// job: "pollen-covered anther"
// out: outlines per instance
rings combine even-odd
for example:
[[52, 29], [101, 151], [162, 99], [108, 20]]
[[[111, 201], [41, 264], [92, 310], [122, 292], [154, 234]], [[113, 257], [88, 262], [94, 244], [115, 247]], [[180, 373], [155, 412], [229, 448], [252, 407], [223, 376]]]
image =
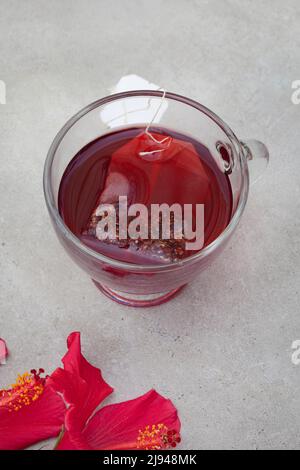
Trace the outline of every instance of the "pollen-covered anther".
[[30, 373], [26, 372], [23, 374], [18, 376], [15, 383], [11, 385], [11, 389], [1, 390], [0, 393], [0, 407], [5, 407], [9, 409], [9, 411], [18, 411], [25, 406], [29, 406], [30, 404], [34, 402], [40, 397], [44, 390], [45, 384], [45, 378], [40, 375], [45, 372], [43, 369], [39, 369], [38, 373], [34, 368]]
[[174, 448], [181, 440], [179, 433], [174, 430], [169, 430], [168, 427], [161, 423], [160, 424], [151, 426], [149, 425], [144, 428], [144, 430], [139, 430], [137, 441], [137, 448], [144, 450], [160, 450]]

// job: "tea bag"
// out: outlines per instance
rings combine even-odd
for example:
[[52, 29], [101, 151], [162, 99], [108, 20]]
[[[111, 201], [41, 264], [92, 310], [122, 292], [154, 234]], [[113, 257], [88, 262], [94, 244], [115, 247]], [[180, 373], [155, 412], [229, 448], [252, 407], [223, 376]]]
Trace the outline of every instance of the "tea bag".
[[[121, 239], [116, 233], [116, 238], [109, 238], [104, 241], [98, 241], [96, 227], [101, 218], [97, 214], [97, 208], [102, 204], [112, 204], [116, 207], [118, 229], [118, 206], [119, 196], [126, 196], [128, 204], [141, 203], [148, 207], [148, 228], [151, 223], [151, 204], [160, 204], [165, 203], [170, 206], [175, 203], [179, 203], [183, 208], [184, 204], [196, 204], [204, 203], [209, 187], [209, 181], [200, 159], [194, 147], [191, 143], [155, 132], [147, 132], [143, 131], [112, 154], [104, 186], [91, 217], [87, 228], [82, 234], [82, 240], [93, 249], [109, 256], [113, 253], [118, 259], [136, 263], [158, 263], [171, 262], [182, 258], [187, 255], [185, 251], [185, 239], [174, 239], [175, 226], [171, 224], [170, 239], [151, 240], [149, 230], [148, 237], [135, 240], [129, 238]], [[119, 248], [117, 255], [115, 249]]]

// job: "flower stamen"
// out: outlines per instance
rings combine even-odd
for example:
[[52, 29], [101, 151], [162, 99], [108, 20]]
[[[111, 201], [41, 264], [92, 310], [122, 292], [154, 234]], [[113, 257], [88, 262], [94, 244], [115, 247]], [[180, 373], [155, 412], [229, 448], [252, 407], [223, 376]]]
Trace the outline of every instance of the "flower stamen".
[[174, 430], [169, 430], [168, 427], [161, 423], [160, 424], [151, 426], [149, 425], [144, 428], [144, 430], [139, 430], [137, 441], [137, 448], [143, 450], [160, 450], [174, 448], [181, 440], [179, 433]]
[[11, 389], [0, 390], [0, 407], [4, 407], [8, 408], [10, 412], [15, 411], [19, 411], [22, 407], [27, 406], [36, 401], [40, 397], [44, 390], [46, 378], [40, 376], [44, 373], [44, 369], [39, 369], [38, 373], [34, 368], [30, 373], [26, 372], [23, 374], [18, 376], [15, 383], [11, 385]]

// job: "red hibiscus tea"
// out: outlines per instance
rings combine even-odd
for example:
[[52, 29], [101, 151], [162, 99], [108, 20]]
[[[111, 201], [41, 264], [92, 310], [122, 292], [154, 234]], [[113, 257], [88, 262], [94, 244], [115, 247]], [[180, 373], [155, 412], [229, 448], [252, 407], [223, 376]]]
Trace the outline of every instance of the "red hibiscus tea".
[[[184, 230], [181, 239], [176, 236], [178, 225], [170, 212], [170, 231], [167, 237], [151, 237], [151, 226], [156, 216], [158, 227], [162, 225], [161, 212], [151, 212], [150, 208], [163, 204], [171, 208], [174, 204], [184, 212], [188, 205], [193, 208], [191, 212], [191, 223], [194, 229], [197, 222], [196, 205], [203, 205], [204, 211], [202, 249], [216, 239], [224, 230], [230, 221], [232, 210], [232, 192], [228, 175], [221, 169], [205, 146], [192, 138], [169, 130], [154, 127], [148, 132], [139, 127], [120, 130], [100, 137], [87, 145], [78, 152], [71, 161], [65, 171], [60, 184], [58, 200], [60, 214], [68, 227], [81, 241], [94, 250], [115, 259], [135, 264], [164, 264], [180, 260], [196, 253], [186, 242]], [[144, 225], [139, 237], [131, 238], [128, 233], [120, 230], [120, 216], [118, 203], [120, 196], [126, 197], [128, 205], [141, 204], [150, 210], [139, 221], [139, 225]], [[115, 236], [102, 239], [98, 236], [99, 223], [103, 220], [103, 214], [99, 212], [99, 207], [108, 204], [116, 210], [114, 214], [116, 225]], [[134, 223], [134, 217], [128, 213], [127, 224]]]

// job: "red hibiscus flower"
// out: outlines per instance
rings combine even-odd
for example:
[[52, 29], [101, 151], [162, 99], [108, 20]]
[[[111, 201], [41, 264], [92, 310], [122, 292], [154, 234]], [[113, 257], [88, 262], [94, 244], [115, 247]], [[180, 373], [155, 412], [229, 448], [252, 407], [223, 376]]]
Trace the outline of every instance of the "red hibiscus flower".
[[26, 373], [18, 377], [16, 383], [12, 385], [10, 389], [0, 390], [0, 450], [12, 450], [22, 449], [37, 442], [48, 438], [57, 436], [61, 429], [63, 423], [65, 411], [65, 406], [60, 396], [48, 386], [48, 380], [40, 376], [45, 372], [41, 368], [38, 373], [33, 369], [30, 374]]
[[113, 390], [103, 379], [100, 370], [92, 366], [81, 354], [80, 333], [72, 333], [67, 340], [68, 350], [62, 361], [65, 368], [59, 368], [50, 376], [49, 383], [53, 389], [62, 394], [68, 406], [65, 416], [64, 432], [56, 448], [68, 450], [74, 449], [83, 450], [115, 450], [146, 449], [151, 450], [167, 449], [175, 446], [180, 440], [180, 423], [176, 410], [171, 401], [166, 399], [153, 390], [138, 398], [118, 404], [106, 406], [95, 412], [98, 406]]

